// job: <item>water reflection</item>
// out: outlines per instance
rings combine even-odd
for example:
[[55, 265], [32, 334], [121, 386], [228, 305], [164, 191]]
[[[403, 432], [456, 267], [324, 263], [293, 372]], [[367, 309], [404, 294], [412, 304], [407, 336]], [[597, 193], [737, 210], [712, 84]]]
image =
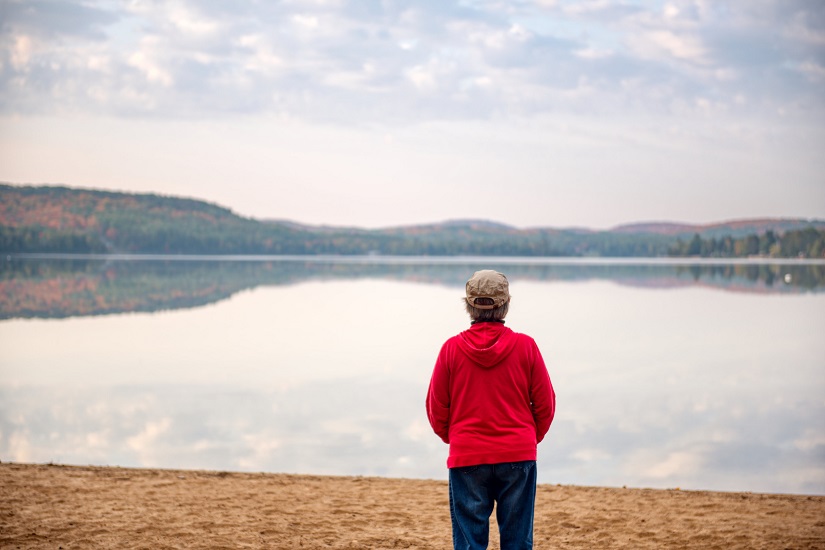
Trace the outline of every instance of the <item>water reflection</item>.
[[[52, 262], [26, 261], [2, 281], [43, 284], [38, 300], [57, 306], [52, 318], [7, 319], [0, 323], [0, 459], [19, 461], [445, 478], [446, 447], [429, 430], [423, 408], [425, 390], [438, 348], [446, 337], [467, 326], [459, 298], [464, 280], [476, 264], [380, 265], [351, 262], [70, 262], [64, 266]], [[825, 494], [825, 338], [825, 293], [783, 280], [805, 280], [800, 265], [687, 266], [673, 265], [498, 265], [511, 279], [514, 302], [507, 324], [536, 338], [543, 351], [558, 394], [558, 417], [539, 453], [540, 482]], [[72, 282], [88, 309], [70, 309], [61, 277], [97, 282], [94, 289]], [[99, 315], [130, 310], [148, 302], [166, 310], [126, 315]], [[770, 283], [758, 273], [776, 272]]]
[[484, 266], [505, 271], [511, 279], [552, 282], [569, 281], [609, 280], [621, 284], [652, 288], [677, 288], [700, 285], [730, 291], [768, 293], [822, 292], [825, 287], [825, 263], [704, 263], [692, 264], [661, 262], [645, 263], [579, 261], [542, 263], [534, 259], [502, 259], [454, 258], [447, 261], [430, 258], [286, 258], [275, 260], [247, 259], [234, 261], [154, 259], [148, 260], [68, 258], [56, 259], [11, 257], [0, 264], [0, 319], [21, 318], [58, 318], [139, 311], [148, 312], [195, 307], [223, 300], [242, 290], [271, 285], [290, 285], [308, 281], [372, 278], [454, 286], [463, 286], [467, 272]]
[[[9, 437], [4, 457], [27, 455], [32, 459], [74, 464], [97, 463], [230, 470], [416, 477], [442, 477], [445, 465], [420, 409], [422, 388], [378, 380], [337, 380], [333, 382], [316, 382], [286, 390], [225, 389], [210, 386], [126, 387], [72, 391], [38, 388], [2, 393], [2, 432]], [[24, 426], [15, 424], [12, 413], [30, 419]], [[31, 405], [51, 403], [47, 408]]]

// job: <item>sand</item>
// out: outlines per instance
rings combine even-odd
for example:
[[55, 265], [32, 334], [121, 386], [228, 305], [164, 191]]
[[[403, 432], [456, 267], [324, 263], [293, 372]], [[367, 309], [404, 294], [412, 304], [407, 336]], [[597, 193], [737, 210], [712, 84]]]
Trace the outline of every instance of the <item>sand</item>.
[[[442, 549], [451, 547], [447, 486], [445, 481], [321, 476], [14, 464], [0, 464], [0, 548], [111, 549], [219, 548], [411, 548]], [[825, 496], [809, 496], [539, 485], [535, 521], [535, 547], [539, 549], [573, 548], [804, 549], [825, 548]], [[491, 534], [491, 548], [498, 548], [497, 534]]]

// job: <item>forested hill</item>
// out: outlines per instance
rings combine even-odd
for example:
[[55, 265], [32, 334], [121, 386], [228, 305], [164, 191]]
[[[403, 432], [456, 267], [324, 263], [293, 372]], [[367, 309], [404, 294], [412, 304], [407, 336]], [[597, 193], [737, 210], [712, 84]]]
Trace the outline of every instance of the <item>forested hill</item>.
[[[289, 222], [256, 220], [239, 216], [227, 208], [194, 199], [47, 186], [16, 186], [0, 184], [0, 251], [7, 253], [37, 252], [70, 253], [259, 254], [491, 255], [506, 256], [600, 256], [609, 257], [685, 255], [735, 256], [761, 254], [783, 257], [803, 255], [821, 257], [825, 248], [825, 220], [776, 219], [772, 220], [748, 220], [703, 226], [662, 223], [625, 226], [608, 231], [543, 228], [519, 229], [483, 220], [454, 221], [427, 225], [371, 230], [354, 228], [316, 227]], [[782, 244], [794, 242], [794, 248]]]

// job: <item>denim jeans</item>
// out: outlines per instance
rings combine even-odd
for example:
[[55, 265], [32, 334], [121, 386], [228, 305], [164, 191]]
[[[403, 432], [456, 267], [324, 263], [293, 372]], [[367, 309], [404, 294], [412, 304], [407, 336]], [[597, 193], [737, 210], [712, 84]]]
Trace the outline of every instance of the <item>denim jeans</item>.
[[449, 473], [450, 508], [453, 530], [453, 545], [456, 550], [481, 550], [487, 548], [489, 539], [489, 519], [496, 502], [496, 516], [499, 527], [501, 550], [514, 550], [533, 549], [533, 524], [536, 489], [536, 461], [525, 461], [451, 468]]

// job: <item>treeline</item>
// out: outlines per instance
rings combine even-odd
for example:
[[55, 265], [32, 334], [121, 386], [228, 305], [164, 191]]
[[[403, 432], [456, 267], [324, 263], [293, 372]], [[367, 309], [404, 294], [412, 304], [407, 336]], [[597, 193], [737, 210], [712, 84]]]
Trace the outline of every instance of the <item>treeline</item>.
[[811, 227], [803, 229], [787, 231], [781, 235], [769, 229], [763, 235], [755, 234], [740, 238], [729, 237], [704, 239], [696, 233], [690, 241], [679, 240], [668, 249], [668, 255], [673, 256], [686, 257], [690, 256], [716, 258], [731, 258], [759, 256], [777, 258], [825, 258], [825, 231]]
[[0, 253], [80, 253], [231, 254], [269, 254], [418, 255], [441, 256], [453, 255], [504, 256], [568, 256], [645, 257], [666, 255], [671, 239], [659, 235], [639, 236], [617, 235], [606, 233], [585, 234], [540, 232], [496, 234], [469, 229], [460, 233], [452, 230], [434, 231], [425, 234], [390, 233], [381, 230], [332, 232], [289, 229], [283, 226], [252, 221], [233, 224], [205, 224], [201, 221], [177, 220], [172, 224], [148, 217], [129, 215], [101, 224], [101, 229], [77, 230], [58, 230], [40, 227], [16, 227], [0, 226]]
[[[98, 254], [102, 253], [300, 255], [337, 254], [341, 255], [532, 256], [654, 257], [668, 256], [740, 257], [758, 254], [781, 257], [822, 257], [821, 230], [773, 232], [741, 238], [728, 237], [704, 239], [698, 233], [692, 240], [678, 241], [677, 236], [651, 232], [557, 230], [552, 228], [520, 229], [488, 222], [468, 221], [389, 229], [317, 228], [286, 223], [268, 222], [242, 217], [223, 207], [193, 199], [54, 187], [19, 187], [0, 184], [0, 253], [57, 253]], [[806, 223], [798, 220], [775, 220], [776, 227], [802, 227]], [[810, 231], [816, 232], [818, 244], [812, 244]]]
[[551, 229], [522, 230], [483, 222], [448, 223], [416, 227], [377, 230], [316, 228], [244, 218], [219, 206], [191, 199], [53, 187], [17, 187], [0, 184], [0, 251], [7, 253], [53, 253], [260, 254], [429, 255], [534, 256], [663, 256], [672, 240], [662, 235], [638, 235], [604, 232], [563, 231]]

